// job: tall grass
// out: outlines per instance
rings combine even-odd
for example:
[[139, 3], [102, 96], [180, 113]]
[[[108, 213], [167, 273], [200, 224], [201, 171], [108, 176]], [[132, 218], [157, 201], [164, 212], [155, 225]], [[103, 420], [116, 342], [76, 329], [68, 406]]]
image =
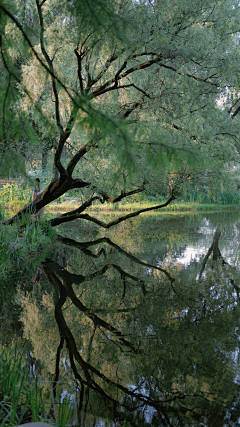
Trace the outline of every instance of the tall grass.
[[[52, 400], [44, 403], [41, 387], [41, 380], [38, 376], [33, 377], [29, 375], [28, 369], [25, 362], [24, 350], [18, 351], [16, 346], [9, 348], [2, 348], [0, 351], [0, 423], [1, 427], [7, 427], [16, 425], [27, 422], [34, 422], [41, 421], [49, 423], [57, 427], [66, 427], [66, 425], [73, 425], [74, 412], [70, 400], [65, 398], [62, 404], [59, 396], [57, 403], [54, 398], [51, 392]], [[49, 409], [53, 406], [53, 418], [49, 416]]]
[[15, 206], [22, 207], [27, 204], [30, 203], [32, 194], [32, 188], [33, 187], [28, 184], [16, 183], [12, 184], [7, 184], [3, 185], [0, 189], [0, 196], [1, 204], [6, 207], [10, 207]]

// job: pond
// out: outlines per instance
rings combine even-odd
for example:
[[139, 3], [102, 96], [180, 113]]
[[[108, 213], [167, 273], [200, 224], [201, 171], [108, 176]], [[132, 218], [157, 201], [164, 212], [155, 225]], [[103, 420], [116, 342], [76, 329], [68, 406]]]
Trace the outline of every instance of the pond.
[[49, 386], [47, 380], [51, 379], [62, 397], [69, 396], [77, 406], [76, 422], [83, 426], [112, 426], [125, 420], [132, 426], [240, 426], [240, 370], [239, 365], [240, 329], [240, 301], [239, 297], [240, 275], [240, 222], [239, 211], [210, 213], [144, 216], [121, 224], [107, 231], [90, 224], [78, 221], [60, 226], [57, 245], [51, 256], [26, 274], [26, 270], [15, 278], [16, 292], [12, 297], [7, 314], [2, 304], [1, 343], [9, 343], [18, 336], [19, 345], [25, 344], [35, 372], [44, 382], [43, 392], [49, 397]]

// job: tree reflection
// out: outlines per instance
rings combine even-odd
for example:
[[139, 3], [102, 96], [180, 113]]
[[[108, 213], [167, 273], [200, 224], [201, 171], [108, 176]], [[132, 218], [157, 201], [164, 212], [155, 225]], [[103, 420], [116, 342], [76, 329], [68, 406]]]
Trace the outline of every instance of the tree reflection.
[[[53, 387], [55, 397], [61, 385], [63, 355], [69, 362], [78, 390], [78, 417], [80, 425], [84, 425], [85, 413], [109, 419], [127, 420], [134, 426], [178, 426], [207, 425], [225, 426], [236, 421], [240, 414], [238, 384], [238, 338], [239, 316], [238, 299], [229, 287], [229, 276], [236, 287], [240, 275], [224, 261], [218, 246], [220, 233], [217, 229], [212, 244], [204, 259], [198, 280], [194, 279], [190, 270], [166, 260], [160, 266], [148, 263], [129, 253], [108, 238], [104, 238], [89, 242], [79, 242], [59, 236], [60, 249], [58, 254], [41, 264], [41, 268], [48, 282], [47, 295], [52, 295], [55, 318], [58, 332], [54, 331], [55, 361]], [[212, 252], [214, 268], [207, 266]], [[44, 307], [41, 307], [41, 316], [45, 316]]]

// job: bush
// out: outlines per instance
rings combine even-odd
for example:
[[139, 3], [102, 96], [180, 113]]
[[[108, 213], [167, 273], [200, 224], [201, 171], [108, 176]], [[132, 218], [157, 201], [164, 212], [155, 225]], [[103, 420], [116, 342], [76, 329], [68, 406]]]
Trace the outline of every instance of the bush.
[[24, 260], [28, 260], [38, 254], [38, 259], [43, 260], [46, 255], [44, 248], [49, 249], [49, 245], [55, 240], [56, 232], [51, 226], [49, 222], [40, 218], [36, 220], [31, 218], [28, 220], [26, 216], [22, 216], [21, 221], [16, 222], [12, 225], [0, 225], [0, 280], [7, 279], [10, 273], [13, 273]]

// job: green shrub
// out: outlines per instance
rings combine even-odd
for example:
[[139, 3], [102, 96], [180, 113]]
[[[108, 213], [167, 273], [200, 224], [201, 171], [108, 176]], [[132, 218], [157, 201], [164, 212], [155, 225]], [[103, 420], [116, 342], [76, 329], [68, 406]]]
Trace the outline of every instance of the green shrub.
[[13, 273], [16, 268], [24, 261], [34, 257], [34, 255], [38, 254], [38, 259], [42, 260], [46, 257], [45, 248], [47, 251], [49, 247], [54, 241], [57, 232], [51, 227], [50, 223], [40, 217], [37, 221], [31, 218], [28, 220], [27, 216], [23, 215], [20, 221], [16, 222], [12, 225], [0, 225], [0, 280], [7, 279], [10, 273]]

